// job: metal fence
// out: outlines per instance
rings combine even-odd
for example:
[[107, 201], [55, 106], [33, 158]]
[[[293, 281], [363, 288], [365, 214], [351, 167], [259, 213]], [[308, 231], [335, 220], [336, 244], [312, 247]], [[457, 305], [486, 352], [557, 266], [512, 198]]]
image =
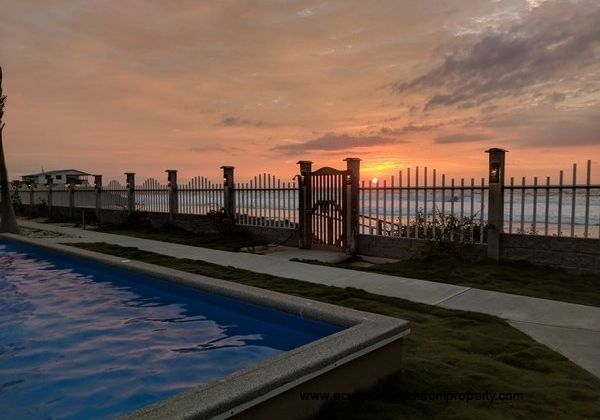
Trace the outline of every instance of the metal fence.
[[128, 203], [128, 191], [127, 187], [122, 185], [118, 181], [114, 180], [109, 182], [107, 186], [102, 188], [100, 197], [101, 209], [110, 210], [126, 210]]
[[70, 197], [69, 199], [70, 192], [66, 186], [62, 185], [58, 185], [56, 186], [52, 186], [52, 193], [51, 197], [52, 203], [51, 203], [53, 207], [70, 207]]
[[592, 168], [591, 161], [587, 161], [584, 184], [578, 183], [578, 175], [577, 164], [573, 164], [570, 184], [565, 184], [564, 171], [560, 171], [557, 183], [552, 183], [551, 177], [545, 177], [544, 182], [539, 182], [538, 176], [533, 178], [533, 182], [528, 183], [526, 178], [522, 177], [519, 183], [515, 183], [514, 177], [510, 177], [510, 182], [505, 188], [505, 212], [506, 216], [505, 232], [512, 233], [592, 238], [600, 238], [600, 185], [591, 184], [591, 178]]
[[295, 229], [298, 223], [298, 189], [295, 183], [282, 181], [269, 173], [255, 176], [246, 183], [238, 183], [235, 188], [236, 210], [236, 223], [241, 225], [281, 227]]
[[86, 186], [78, 186], [74, 188], [73, 196], [74, 198], [74, 208], [96, 208], [96, 192], [94, 187]]
[[379, 235], [421, 239], [454, 240], [483, 243], [486, 239], [485, 228], [487, 217], [487, 200], [488, 188], [483, 177], [478, 183], [473, 177], [466, 183], [463, 177], [458, 184], [453, 177], [448, 183], [444, 173], [439, 177], [435, 169], [430, 172], [426, 166], [422, 170], [417, 166], [412, 174], [410, 168], [398, 172], [398, 177], [392, 176], [389, 180], [363, 180], [359, 189], [360, 223], [360, 233], [370, 235]]
[[135, 202], [136, 210], [152, 212], [158, 212], [165, 213], [169, 212], [169, 188], [167, 184], [162, 184], [157, 180], [153, 178], [149, 178], [140, 185], [135, 187]]
[[[407, 168], [386, 179], [361, 181], [358, 191], [358, 232], [362, 234], [422, 239], [484, 243], [488, 241], [488, 214], [502, 214], [504, 232], [548, 236], [582, 237], [600, 239], [600, 185], [592, 183], [592, 161], [587, 161], [582, 183], [578, 176], [577, 165], [573, 165], [569, 183], [565, 182], [564, 171], [560, 171], [557, 182], [548, 177], [542, 178], [534, 177], [529, 181], [523, 176], [518, 183], [512, 176], [504, 184], [504, 203], [494, 207], [494, 212], [489, 211], [490, 184], [486, 181], [489, 177], [473, 178], [450, 178], [426, 167]], [[292, 180], [286, 181], [268, 173], [259, 174], [246, 182], [234, 183], [232, 171], [230, 180], [226, 175], [223, 182], [216, 182], [201, 176], [192, 178], [189, 182], [173, 185], [151, 178], [133, 187], [114, 181], [103, 187], [100, 180], [97, 188], [86, 186], [68, 187], [56, 185], [51, 187], [51, 201], [48, 186], [19, 187], [17, 191], [22, 204], [47, 205], [51, 203], [53, 207], [69, 207], [72, 201], [76, 208], [95, 208], [99, 196], [100, 209], [159, 212], [163, 213], [204, 214], [221, 211], [241, 225], [278, 227], [292, 229], [298, 228], [300, 220], [300, 197], [298, 184]], [[319, 198], [319, 188], [315, 188], [315, 197]], [[341, 209], [339, 214], [345, 214], [347, 209]]]
[[184, 214], [207, 214], [213, 211], [220, 211], [223, 207], [223, 185], [220, 183], [216, 183], [202, 176], [193, 177], [187, 184], [182, 184], [178, 185], [178, 212]]

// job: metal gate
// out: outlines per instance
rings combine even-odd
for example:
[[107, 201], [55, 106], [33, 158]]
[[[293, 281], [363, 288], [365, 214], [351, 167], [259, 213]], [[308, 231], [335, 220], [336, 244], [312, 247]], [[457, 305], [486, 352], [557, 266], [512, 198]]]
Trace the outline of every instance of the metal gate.
[[299, 205], [299, 248], [310, 248], [314, 245], [325, 247], [340, 249], [351, 254], [355, 253], [357, 249], [358, 227], [358, 184], [360, 173], [360, 159], [354, 158], [346, 158], [347, 170], [339, 170], [329, 167], [324, 167], [316, 171], [312, 171], [312, 161], [299, 161], [300, 173], [298, 177]]
[[345, 249], [346, 245], [347, 230], [347, 222], [346, 224], [348, 196], [347, 179], [348, 171], [340, 170], [329, 167], [325, 167], [311, 173], [310, 179], [312, 195], [310, 203], [310, 213], [312, 229], [312, 244]]

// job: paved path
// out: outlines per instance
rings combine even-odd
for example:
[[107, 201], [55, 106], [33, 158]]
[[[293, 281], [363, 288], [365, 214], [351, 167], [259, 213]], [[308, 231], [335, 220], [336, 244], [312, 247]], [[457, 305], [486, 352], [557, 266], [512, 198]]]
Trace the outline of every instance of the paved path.
[[600, 308], [509, 294], [435, 282], [302, 263], [289, 261], [289, 253], [277, 253], [262, 255], [222, 251], [85, 230], [54, 224], [39, 223], [27, 220], [19, 220], [22, 226], [37, 229], [58, 232], [71, 237], [47, 238], [43, 240], [62, 243], [77, 242], [103, 242], [124, 246], [128, 246], [173, 257], [194, 259], [271, 275], [338, 287], [352, 287], [376, 294], [401, 298], [416, 302], [448, 308], [485, 313], [505, 319], [513, 326], [563, 355], [600, 378]]

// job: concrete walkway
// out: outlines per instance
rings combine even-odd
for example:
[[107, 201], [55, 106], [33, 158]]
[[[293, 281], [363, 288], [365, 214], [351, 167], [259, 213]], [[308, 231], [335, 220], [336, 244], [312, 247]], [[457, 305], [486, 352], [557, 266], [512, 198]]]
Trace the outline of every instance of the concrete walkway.
[[61, 233], [67, 237], [45, 238], [41, 240], [60, 243], [79, 242], [101, 242], [130, 247], [174, 257], [194, 259], [271, 275], [338, 287], [351, 287], [361, 289], [371, 293], [405, 299], [416, 302], [449, 308], [490, 314], [507, 320], [511, 325], [558, 352], [600, 378], [600, 308], [509, 294], [441, 283], [302, 263], [289, 261], [290, 254], [286, 252], [260, 255], [222, 251], [85, 230], [54, 224], [39, 223], [22, 219], [18, 223], [24, 227]]

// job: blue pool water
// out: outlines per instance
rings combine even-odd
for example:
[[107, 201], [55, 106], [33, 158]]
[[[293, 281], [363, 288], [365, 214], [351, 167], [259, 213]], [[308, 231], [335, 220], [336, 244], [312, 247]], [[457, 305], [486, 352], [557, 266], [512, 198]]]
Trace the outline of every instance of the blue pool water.
[[173, 284], [125, 270], [8, 241], [0, 241], [0, 417], [9, 419], [102, 418], [112, 417], [160, 400], [336, 332], [338, 327], [301, 318], [279, 311]]

